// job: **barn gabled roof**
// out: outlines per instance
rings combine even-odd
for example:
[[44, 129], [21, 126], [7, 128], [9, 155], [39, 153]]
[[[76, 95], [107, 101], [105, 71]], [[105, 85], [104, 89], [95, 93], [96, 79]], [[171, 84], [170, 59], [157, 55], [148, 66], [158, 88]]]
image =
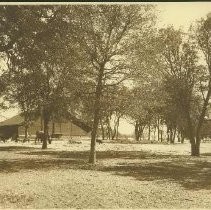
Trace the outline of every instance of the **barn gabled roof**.
[[88, 131], [89, 133], [92, 129], [93, 128], [86, 123], [74, 116], [73, 114], [69, 113], [68, 114], [67, 118], [68, 116], [68, 120], [69, 118], [72, 122], [72, 123], [76, 125], [88, 133]]
[[[19, 114], [11, 118], [4, 121], [0, 122], [0, 127], [9, 126], [20, 126], [24, 124], [24, 117]], [[86, 132], [87, 132], [87, 133], [91, 131], [91, 127], [84, 122], [73, 115], [69, 114], [68, 117], [69, 120], [74, 124], [79, 127]]]
[[21, 117], [20, 113], [19, 115], [13, 116], [13, 117], [8, 119], [1, 122], [0, 123], [0, 127], [7, 126], [19, 126], [23, 124], [24, 123], [24, 119], [22, 115]]

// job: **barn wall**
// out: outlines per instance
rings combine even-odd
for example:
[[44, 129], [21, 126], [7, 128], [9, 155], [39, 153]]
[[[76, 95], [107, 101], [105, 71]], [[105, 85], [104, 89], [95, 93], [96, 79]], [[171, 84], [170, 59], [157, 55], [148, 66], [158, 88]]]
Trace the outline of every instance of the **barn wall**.
[[55, 133], [62, 133], [63, 135], [72, 136], [83, 136], [88, 134], [79, 127], [70, 122], [65, 122], [67, 123], [55, 123]]
[[5, 127], [1, 127], [0, 130], [0, 136], [6, 138], [6, 139], [11, 138], [16, 139], [18, 134], [18, 126], [3, 126]]
[[[65, 136], [87, 136], [88, 134], [83, 130], [79, 127], [70, 122], [67, 122], [63, 123], [55, 123], [55, 133], [61, 133]], [[29, 135], [35, 135], [37, 130], [38, 131], [41, 130], [41, 120], [40, 118], [33, 123], [33, 124], [28, 130]], [[24, 135], [25, 130], [24, 126], [20, 126], [18, 130], [19, 135]], [[51, 122], [49, 122], [49, 134], [51, 134], [53, 129], [53, 123]]]

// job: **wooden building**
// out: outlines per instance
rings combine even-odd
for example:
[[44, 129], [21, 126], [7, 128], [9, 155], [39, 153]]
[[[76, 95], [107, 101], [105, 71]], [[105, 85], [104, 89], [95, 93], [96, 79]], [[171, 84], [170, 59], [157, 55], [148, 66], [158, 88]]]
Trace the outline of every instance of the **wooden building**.
[[[49, 124], [49, 134], [60, 134], [63, 136], [89, 136], [91, 129], [90, 127], [81, 121], [74, 117], [73, 116], [71, 121], [71, 119], [66, 119], [59, 122], [54, 122], [50, 121]], [[20, 115], [17, 115], [13, 117], [2, 122], [0, 122], [0, 137], [3, 138], [7, 138], [5, 139], [11, 138], [15, 139], [18, 137], [24, 136], [25, 134], [24, 118]], [[43, 124], [41, 118], [36, 119], [29, 128], [28, 131], [29, 136], [34, 137], [35, 137], [37, 131], [43, 130]]]

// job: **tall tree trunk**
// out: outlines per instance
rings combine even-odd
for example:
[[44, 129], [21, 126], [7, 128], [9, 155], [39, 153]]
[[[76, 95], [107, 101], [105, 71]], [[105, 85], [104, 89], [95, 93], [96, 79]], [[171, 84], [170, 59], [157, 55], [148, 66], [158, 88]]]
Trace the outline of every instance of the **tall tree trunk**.
[[148, 141], [152, 140], [151, 139], [151, 127], [149, 123], [148, 128]]
[[111, 133], [112, 130], [110, 125], [110, 121], [109, 116], [106, 117], [107, 131], [107, 139], [111, 140], [109, 139], [111, 139], [111, 135], [112, 131]]
[[157, 125], [158, 131], [158, 138], [157, 136], [158, 139], [158, 143], [160, 139], [160, 121], [158, 117], [158, 127]]
[[174, 144], [175, 140], [176, 130], [175, 128], [171, 127], [170, 134], [170, 143]]
[[102, 119], [100, 119], [101, 131], [102, 136], [102, 140], [106, 139], [105, 138], [105, 133]]
[[44, 133], [43, 140], [42, 149], [47, 149], [47, 143], [49, 136], [49, 126], [48, 128], [50, 118], [49, 114], [47, 110], [43, 110], [43, 119], [44, 129]]
[[96, 162], [96, 136], [98, 128], [99, 121], [100, 117], [100, 103], [102, 92], [103, 87], [102, 85], [102, 81], [104, 69], [104, 65], [103, 67], [102, 65], [99, 71], [98, 81], [97, 84], [95, 97], [94, 114], [94, 118], [92, 131], [91, 136], [91, 143], [89, 159], [89, 163], [95, 164]]
[[195, 132], [193, 133], [194, 130], [193, 129], [192, 123], [189, 111], [187, 112], [187, 116], [189, 132], [189, 137], [191, 145], [191, 156], [199, 156], [200, 154], [200, 142], [201, 140], [200, 133], [202, 125], [203, 125], [204, 119], [206, 112], [210, 97], [211, 93], [211, 80], [210, 78], [208, 87], [209, 87], [204, 103], [202, 109], [199, 119], [197, 127]]
[[197, 156], [200, 154], [197, 151], [195, 137], [194, 132], [195, 134], [193, 127], [190, 115], [189, 108], [188, 111], [186, 113], [188, 125], [188, 135], [191, 145], [191, 156]]
[[138, 119], [135, 124], [135, 139], [136, 141], [140, 141], [143, 135], [143, 130], [144, 132], [145, 125], [142, 125], [140, 121]]
[[156, 126], [154, 126], [154, 129], [153, 134], [154, 132], [153, 136], [153, 140], [156, 141]]
[[119, 138], [118, 137], [118, 130], [119, 124], [120, 116], [116, 116], [116, 119], [114, 121], [114, 127], [112, 135], [112, 140]]
[[29, 129], [28, 125], [25, 125], [24, 137], [24, 141], [25, 143], [28, 139], [28, 127]]
[[139, 129], [139, 138], [141, 141], [143, 134], [143, 133], [145, 126], [143, 125], [141, 126], [140, 124]]
[[173, 133], [173, 143], [175, 143], [176, 132], [176, 128], [174, 128]]
[[[96, 108], [94, 114], [94, 118], [93, 127], [91, 135], [91, 145], [90, 150], [89, 163], [95, 164], [96, 162], [96, 138], [98, 126], [99, 120], [99, 108]], [[99, 102], [99, 100], [96, 100], [98, 103], [95, 103], [95, 105], [99, 106], [99, 104], [98, 104]]]
[[161, 135], [160, 136], [162, 137], [160, 138], [162, 143], [163, 141], [163, 130], [162, 129], [160, 133]]
[[52, 134], [56, 133], [55, 132], [55, 122], [52, 122]]
[[119, 134], [119, 125], [120, 117], [118, 117], [116, 127], [116, 140], [118, 140]]
[[112, 139], [113, 141], [116, 135], [116, 126], [114, 126], [114, 129], [112, 133]]
[[180, 129], [178, 129], [177, 136], [178, 142], [181, 142], [181, 133]]
[[184, 136], [184, 131], [181, 131], [181, 143], [184, 143], [185, 135]]
[[40, 113], [40, 130], [44, 130], [43, 125], [43, 108], [41, 108]]
[[137, 120], [135, 123], [135, 137], [136, 141], [139, 141], [139, 122]]
[[168, 124], [167, 126], [167, 142], [171, 141], [170, 140], [170, 130]]
[[201, 115], [200, 115], [198, 123], [196, 130], [195, 146], [194, 144], [193, 149], [192, 151], [192, 146], [191, 144], [192, 156], [199, 156], [200, 154], [200, 146], [201, 138], [201, 134], [200, 134], [202, 126], [204, 122], [204, 118], [206, 113], [207, 107], [209, 103], [209, 101], [211, 94], [211, 79], [210, 77], [208, 87], [208, 91], [205, 99], [204, 102], [202, 109]]
[[192, 142], [191, 145], [191, 156], [199, 156], [200, 154], [200, 142], [198, 141], [194, 142]]

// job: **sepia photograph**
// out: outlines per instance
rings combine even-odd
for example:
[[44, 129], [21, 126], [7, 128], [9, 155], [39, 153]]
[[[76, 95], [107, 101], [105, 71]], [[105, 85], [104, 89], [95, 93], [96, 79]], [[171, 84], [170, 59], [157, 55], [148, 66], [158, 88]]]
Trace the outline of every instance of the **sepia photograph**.
[[211, 2], [190, 2], [9, 2], [0, 2], [0, 209], [180, 209], [211, 209]]

